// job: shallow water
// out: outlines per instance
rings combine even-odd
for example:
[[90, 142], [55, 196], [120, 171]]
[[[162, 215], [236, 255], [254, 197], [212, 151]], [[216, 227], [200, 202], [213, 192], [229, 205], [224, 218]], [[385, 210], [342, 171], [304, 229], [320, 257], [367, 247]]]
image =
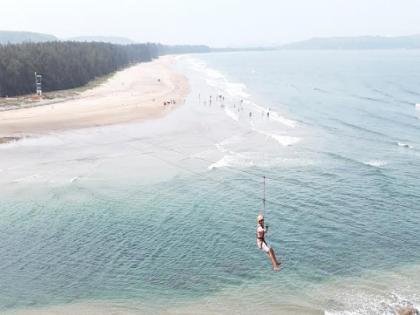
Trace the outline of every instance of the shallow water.
[[[399, 305], [419, 305], [420, 245], [419, 239], [420, 113], [414, 104], [420, 103], [420, 51], [365, 51], [361, 52], [259, 52], [212, 54], [179, 57], [177, 68], [190, 78], [191, 93], [185, 105], [162, 119], [139, 124], [72, 131], [0, 146], [0, 183], [3, 192], [0, 207], [0, 308], [2, 312], [74, 313], [105, 314], [171, 313], [210, 314], [226, 313], [251, 314], [260, 311], [270, 314], [392, 314]], [[262, 207], [262, 175], [267, 176], [267, 222], [270, 226], [269, 241], [285, 261], [281, 273], [272, 273], [268, 259], [255, 246], [255, 217]]]

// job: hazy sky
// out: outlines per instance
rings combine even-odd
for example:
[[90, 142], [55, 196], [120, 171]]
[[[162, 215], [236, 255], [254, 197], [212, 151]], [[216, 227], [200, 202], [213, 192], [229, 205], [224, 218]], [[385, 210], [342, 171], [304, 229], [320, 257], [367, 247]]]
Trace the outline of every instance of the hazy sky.
[[85, 35], [103, 35], [127, 37], [140, 42], [149, 41], [170, 44], [184, 43], [193, 44], [201, 43], [216, 46], [267, 45], [277, 43], [283, 43], [318, 36], [389, 35], [407, 35], [420, 33], [420, 0], [136, 0], [0, 0], [0, 30], [22, 30], [49, 33], [62, 38]]

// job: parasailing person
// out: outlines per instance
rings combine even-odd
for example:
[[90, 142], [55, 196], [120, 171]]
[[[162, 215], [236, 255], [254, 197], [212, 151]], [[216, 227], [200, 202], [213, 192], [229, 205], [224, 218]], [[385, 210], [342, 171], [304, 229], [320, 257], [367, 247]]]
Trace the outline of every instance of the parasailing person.
[[280, 263], [278, 262], [276, 257], [274, 251], [271, 246], [268, 245], [265, 239], [265, 236], [268, 230], [268, 226], [264, 226], [264, 216], [260, 213], [257, 218], [258, 223], [256, 232], [257, 238], [257, 245], [260, 250], [262, 250], [267, 253], [271, 260], [274, 272], [275, 271], [279, 271], [280, 269]]

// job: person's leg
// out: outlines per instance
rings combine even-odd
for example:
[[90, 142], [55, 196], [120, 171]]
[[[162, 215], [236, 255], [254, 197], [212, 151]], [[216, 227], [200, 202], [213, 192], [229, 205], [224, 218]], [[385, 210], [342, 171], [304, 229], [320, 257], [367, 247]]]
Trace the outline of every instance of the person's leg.
[[278, 271], [279, 269], [279, 264], [277, 260], [274, 252], [271, 247], [266, 244], [268, 243], [263, 242], [261, 248], [263, 251], [267, 253], [271, 260], [272, 265], [274, 270]]
[[269, 253], [268, 253], [271, 259], [272, 265], [273, 265], [273, 269], [278, 270], [279, 268], [279, 264], [280, 266], [279, 262], [278, 262], [273, 249], [271, 248], [270, 247]]

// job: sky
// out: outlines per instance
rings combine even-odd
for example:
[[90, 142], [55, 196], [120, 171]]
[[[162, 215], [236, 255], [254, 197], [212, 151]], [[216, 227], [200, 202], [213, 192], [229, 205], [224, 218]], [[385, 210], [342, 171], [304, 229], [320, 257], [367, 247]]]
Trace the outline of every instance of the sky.
[[136, 0], [0, 0], [0, 30], [13, 30], [38, 32], [52, 34], [62, 39], [77, 36], [90, 36], [94, 35], [126, 37], [138, 42], [160, 42], [166, 44], [204, 44], [216, 47], [266, 46], [291, 42], [317, 37], [375, 35], [394, 36], [420, 34], [420, 0]]

